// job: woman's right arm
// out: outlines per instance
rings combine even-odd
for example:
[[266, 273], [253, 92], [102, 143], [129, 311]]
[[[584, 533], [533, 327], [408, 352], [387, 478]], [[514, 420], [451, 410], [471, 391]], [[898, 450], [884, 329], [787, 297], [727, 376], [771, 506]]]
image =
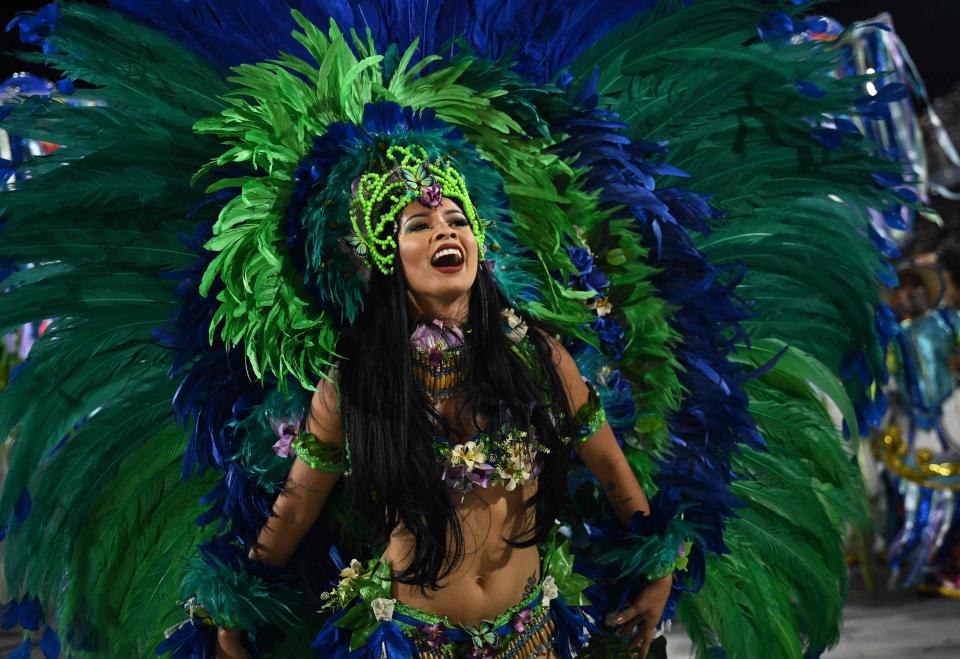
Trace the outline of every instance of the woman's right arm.
[[[282, 568], [286, 566], [303, 538], [317, 520], [330, 493], [340, 478], [340, 474], [315, 470], [296, 457], [284, 487], [273, 505], [272, 513], [258, 537], [256, 545], [251, 549], [250, 556], [267, 564]], [[313, 396], [305, 430], [315, 436], [320, 443], [333, 445], [342, 449], [344, 440], [335, 383], [324, 380], [319, 385]], [[217, 659], [244, 659], [247, 655], [243, 648], [242, 631], [220, 629], [218, 635]]]
[[[251, 551], [251, 557], [281, 568], [285, 567], [301, 541], [319, 517], [326, 500], [339, 478], [340, 474], [315, 470], [296, 457], [284, 488], [274, 503], [272, 516], [268, 519], [258, 538], [257, 544]], [[319, 385], [313, 396], [305, 430], [315, 436], [320, 443], [336, 446], [342, 450], [343, 440], [341, 417], [334, 383], [324, 380]]]

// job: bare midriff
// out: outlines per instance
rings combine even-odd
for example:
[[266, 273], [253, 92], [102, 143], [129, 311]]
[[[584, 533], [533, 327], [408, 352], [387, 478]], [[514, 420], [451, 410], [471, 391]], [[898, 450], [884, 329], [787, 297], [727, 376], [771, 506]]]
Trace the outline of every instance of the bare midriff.
[[[540, 555], [536, 546], [517, 548], [511, 547], [505, 540], [516, 538], [532, 527], [533, 511], [522, 506], [536, 491], [536, 480], [511, 491], [499, 486], [475, 489], [464, 494], [452, 491], [464, 537], [464, 555], [450, 575], [441, 580], [439, 590], [426, 590], [393, 581], [392, 594], [398, 601], [422, 610], [447, 617], [455, 624], [478, 626], [482, 620], [491, 620], [522, 600], [540, 580]], [[396, 573], [408, 565], [413, 547], [412, 536], [399, 528], [392, 536], [384, 555]]]

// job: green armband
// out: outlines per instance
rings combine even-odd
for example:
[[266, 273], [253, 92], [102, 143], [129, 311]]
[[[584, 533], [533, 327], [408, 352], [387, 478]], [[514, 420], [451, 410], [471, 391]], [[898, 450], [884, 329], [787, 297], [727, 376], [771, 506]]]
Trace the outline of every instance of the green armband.
[[575, 415], [573, 421], [574, 435], [578, 442], [585, 442], [591, 438], [601, 427], [606, 420], [606, 416], [598, 395], [593, 386], [588, 383], [589, 395], [588, 400], [579, 408]]
[[341, 448], [333, 445], [322, 443], [311, 433], [302, 433], [293, 441], [293, 448], [298, 458], [308, 466], [314, 470], [331, 473], [342, 473], [346, 471], [346, 466]]

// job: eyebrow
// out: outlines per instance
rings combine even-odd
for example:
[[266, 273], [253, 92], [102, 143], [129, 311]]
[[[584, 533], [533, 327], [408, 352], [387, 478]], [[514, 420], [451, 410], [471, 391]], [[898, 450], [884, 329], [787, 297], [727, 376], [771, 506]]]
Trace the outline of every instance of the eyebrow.
[[[422, 211], [412, 215], [408, 217], [404, 220], [404, 224], [414, 219], [424, 217], [428, 217], [432, 215], [432, 211]], [[459, 209], [455, 208], [453, 209], [449, 209], [444, 212], [444, 216], [448, 216], [454, 214], [465, 215], [463, 211]]]

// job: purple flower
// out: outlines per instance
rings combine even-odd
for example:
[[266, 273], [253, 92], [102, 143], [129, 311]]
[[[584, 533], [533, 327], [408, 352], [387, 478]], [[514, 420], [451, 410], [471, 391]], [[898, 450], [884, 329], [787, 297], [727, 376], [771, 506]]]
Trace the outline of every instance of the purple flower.
[[531, 469], [531, 478], [535, 478], [538, 477], [542, 470], [543, 461], [539, 456], [533, 463]]
[[465, 480], [468, 469], [465, 465], [457, 465], [455, 466], [449, 466], [444, 469], [442, 479], [449, 486], [455, 489], [463, 489], [465, 486]]
[[531, 613], [531, 609], [527, 607], [514, 614], [511, 623], [514, 631], [518, 634], [524, 634], [526, 627], [526, 625], [530, 623]]
[[299, 434], [299, 423], [293, 422], [289, 419], [285, 418], [275, 419], [267, 419], [278, 440], [272, 447], [276, 455], [285, 458], [291, 457], [293, 454], [292, 445]]
[[448, 642], [446, 635], [447, 628], [441, 623], [429, 624], [425, 623], [417, 626], [417, 632], [423, 636], [427, 640], [427, 645], [431, 648], [438, 648], [444, 645]]
[[445, 326], [441, 320], [435, 319], [429, 323], [419, 323], [409, 339], [411, 347], [420, 348], [431, 351], [442, 342], [445, 348], [455, 348], [464, 345], [464, 336], [460, 328]]
[[467, 473], [467, 479], [473, 484], [483, 488], [489, 487], [489, 478], [496, 470], [492, 465], [486, 463], [475, 466], [471, 471]]
[[440, 185], [435, 183], [433, 185], [425, 187], [421, 190], [420, 202], [431, 209], [436, 208], [440, 205], [442, 198], [442, 191]]
[[462, 464], [453, 466], [448, 466], [444, 471], [441, 479], [454, 489], [464, 490], [476, 485], [482, 488], [488, 488], [490, 476], [497, 471], [491, 464], [484, 463], [475, 466], [473, 469], [468, 469], [467, 466]]

